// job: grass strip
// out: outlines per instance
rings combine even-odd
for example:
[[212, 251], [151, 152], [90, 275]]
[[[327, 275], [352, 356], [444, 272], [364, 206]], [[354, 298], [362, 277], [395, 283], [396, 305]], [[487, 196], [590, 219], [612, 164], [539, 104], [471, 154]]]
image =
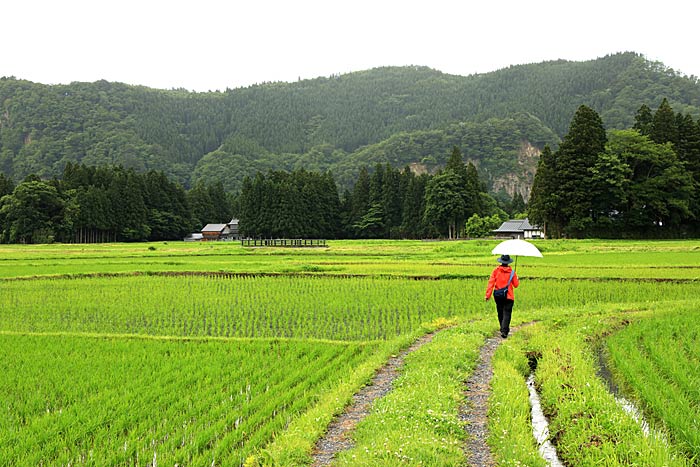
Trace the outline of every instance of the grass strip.
[[575, 319], [566, 324], [537, 326], [540, 332], [532, 334], [531, 347], [541, 354], [536, 371], [536, 381], [544, 410], [550, 421], [550, 432], [560, 458], [564, 463], [583, 467], [604, 465], [609, 466], [654, 465], [671, 467], [692, 465], [689, 460], [677, 455], [661, 438], [654, 436], [645, 436], [637, 422], [623, 410], [596, 375], [595, 358], [587, 342], [619, 326], [629, 315], [607, 313]]
[[289, 427], [263, 449], [259, 449], [255, 454], [248, 457], [245, 463], [245, 467], [261, 467], [265, 466], [290, 467], [311, 464], [311, 453], [317, 441], [325, 432], [328, 426], [335, 416], [341, 413], [352, 400], [352, 396], [364, 385], [370, 382], [377, 369], [392, 355], [407, 347], [421, 335], [446, 327], [454, 325], [454, 321], [439, 319], [429, 323], [423, 324], [419, 331], [387, 343], [379, 352], [356, 368], [352, 375], [333, 389], [325, 393], [315, 406], [290, 422]]
[[406, 357], [401, 376], [395, 381], [394, 389], [385, 397], [374, 402], [370, 415], [360, 422], [354, 435], [355, 447], [340, 453], [333, 466], [393, 466], [402, 464], [443, 467], [464, 465], [464, 447], [466, 434], [459, 416], [459, 408], [463, 401], [464, 382], [475, 367], [484, 338], [494, 331], [493, 322], [484, 320], [461, 325], [441, 332], [431, 342]]
[[489, 402], [488, 422], [489, 434], [488, 442], [493, 456], [499, 466], [514, 466], [547, 467], [547, 462], [541, 457], [532, 429], [530, 400], [525, 378], [531, 373], [525, 349], [530, 330], [528, 328], [523, 328], [501, 344], [492, 358], [493, 372]]

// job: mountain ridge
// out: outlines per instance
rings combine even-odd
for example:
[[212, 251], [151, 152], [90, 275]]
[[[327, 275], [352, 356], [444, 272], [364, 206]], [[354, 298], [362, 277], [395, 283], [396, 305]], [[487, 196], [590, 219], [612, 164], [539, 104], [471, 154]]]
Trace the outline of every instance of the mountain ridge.
[[360, 166], [386, 162], [396, 165], [420, 164], [433, 171], [449, 157], [449, 143], [459, 145], [466, 159], [477, 163], [483, 178], [493, 190], [498, 180], [508, 178], [518, 192], [525, 193], [531, 180], [518, 165], [518, 150], [524, 143], [540, 150], [544, 144], [557, 145], [578, 105], [585, 104], [599, 112], [607, 128], [628, 128], [633, 124], [635, 111], [644, 103], [655, 109], [666, 96], [675, 111], [700, 116], [700, 84], [696, 78], [683, 76], [632, 51], [581, 62], [554, 60], [534, 64], [516, 65], [486, 73], [465, 76], [449, 74], [423, 66], [384, 67], [293, 82], [265, 83], [210, 93], [155, 89], [105, 81], [64, 85], [43, 85], [13, 78], [0, 78], [0, 171], [18, 180], [31, 173], [47, 178], [58, 176], [67, 162], [80, 162], [91, 165], [119, 164], [141, 170], [160, 169], [185, 186], [223, 179], [229, 191], [237, 191], [243, 178], [259, 170], [305, 168], [312, 170], [332, 170], [342, 188], [351, 185]]

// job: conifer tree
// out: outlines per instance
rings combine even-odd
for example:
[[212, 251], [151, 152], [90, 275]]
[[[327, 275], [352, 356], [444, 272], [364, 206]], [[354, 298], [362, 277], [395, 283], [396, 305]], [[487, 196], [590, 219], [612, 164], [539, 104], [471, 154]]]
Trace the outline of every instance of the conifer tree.
[[653, 114], [650, 108], [646, 104], [642, 104], [635, 116], [635, 123], [633, 128], [637, 130], [644, 135], [650, 135], [653, 123]]
[[561, 216], [559, 210], [559, 194], [557, 190], [558, 182], [558, 175], [555, 156], [547, 144], [541, 153], [531, 191], [528, 206], [528, 212], [529, 220], [533, 223], [542, 226], [545, 236], [559, 237], [563, 226]]
[[359, 223], [362, 218], [370, 209], [370, 178], [368, 170], [366, 166], [362, 166], [352, 192], [350, 206], [351, 204], [349, 218], [346, 227], [346, 231], [350, 232], [353, 236], [358, 235], [353, 226]]
[[677, 144], [678, 138], [678, 130], [676, 117], [667, 99], [665, 97], [656, 112], [654, 114], [650, 134], [652, 141], [661, 144], [668, 142], [675, 144]]
[[573, 117], [569, 131], [565, 136], [556, 155], [556, 178], [558, 182], [555, 192], [560, 203], [563, 227], [568, 235], [576, 237], [583, 235], [586, 230], [593, 222], [591, 199], [590, 194], [593, 190], [590, 174], [599, 156], [605, 150], [606, 134], [601, 118], [594, 110], [582, 104]]
[[402, 234], [407, 238], [421, 238], [425, 236], [426, 232], [424, 222], [425, 200], [425, 191], [429, 176], [426, 174], [416, 176], [409, 171], [410, 176], [404, 198], [401, 228]]
[[424, 218], [427, 223], [433, 225], [441, 235], [445, 235], [448, 239], [453, 239], [458, 237], [458, 232], [462, 227], [461, 223], [464, 218], [465, 206], [462, 192], [463, 186], [462, 184], [463, 180], [452, 170], [446, 170], [434, 176], [428, 183], [426, 187], [425, 211]]
[[470, 161], [467, 165], [465, 170], [466, 176], [465, 190], [464, 194], [465, 204], [465, 213], [464, 218], [465, 220], [474, 214], [485, 215], [482, 199], [482, 194], [485, 190], [480, 179], [475, 165]]

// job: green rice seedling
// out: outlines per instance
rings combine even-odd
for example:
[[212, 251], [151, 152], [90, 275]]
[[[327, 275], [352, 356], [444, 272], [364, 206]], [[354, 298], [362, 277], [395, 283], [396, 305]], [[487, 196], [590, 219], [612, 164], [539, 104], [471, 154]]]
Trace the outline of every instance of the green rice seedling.
[[550, 421], [550, 432], [561, 460], [570, 465], [585, 466], [602, 465], [654, 465], [683, 466], [690, 465], [687, 459], [677, 455], [662, 439], [656, 436], [646, 436], [637, 422], [622, 409], [596, 376], [594, 360], [591, 350], [586, 344], [586, 339], [608, 331], [624, 320], [625, 316], [611, 315], [607, 318], [595, 320], [578, 318], [568, 324], [533, 335], [531, 343], [542, 355], [538, 362], [536, 380], [544, 410]]
[[[4, 282], [0, 302], [0, 332], [36, 332], [197, 337], [272, 337], [347, 340], [384, 340], [410, 333], [424, 323], [440, 317], [475, 317], [493, 310], [482, 303], [486, 279], [423, 281], [393, 278], [265, 277], [199, 277], [126, 276], [122, 277], [95, 277], [72, 279], [46, 279]], [[561, 281], [542, 280], [524, 283], [518, 291], [515, 314], [530, 313], [543, 308], [576, 307], [610, 303], [641, 304], [673, 300], [677, 284], [638, 282], [622, 288], [615, 282]], [[689, 286], [689, 290], [700, 289], [700, 282]]]
[[346, 405], [351, 402], [353, 394], [358, 391], [361, 386], [369, 382], [378, 367], [387, 360], [389, 356], [397, 353], [423, 333], [433, 331], [454, 324], [443, 320], [437, 320], [432, 323], [426, 323], [421, 330], [410, 336], [406, 336], [384, 344], [381, 351], [376, 353], [362, 364], [354, 368], [347, 368], [349, 376], [346, 380], [340, 381], [327, 392], [320, 397], [317, 404], [298, 418], [291, 420], [287, 429], [266, 446], [262, 446], [252, 455], [247, 458], [245, 463], [246, 467], [274, 466], [281, 467], [294, 467], [311, 463], [311, 452], [315, 443], [322, 435], [334, 416], [338, 415]]
[[633, 398], [639, 401], [649, 419], [667, 431], [675, 443], [691, 458], [700, 459], [700, 389], [698, 376], [700, 368], [697, 358], [685, 350], [698, 344], [691, 336], [700, 332], [700, 324], [688, 318], [698, 307], [682, 306], [672, 311], [637, 321], [608, 339], [608, 350], [611, 362], [620, 383]]
[[517, 466], [546, 467], [547, 464], [538, 451], [538, 447], [533, 436], [530, 411], [530, 402], [525, 380], [530, 371], [525, 349], [528, 330], [524, 328], [499, 346], [493, 357], [493, 376], [491, 382], [491, 394], [489, 398], [488, 426], [489, 430], [488, 441], [497, 464], [501, 466]]
[[[494, 263], [490, 250], [497, 244], [496, 240], [453, 242], [387, 241], [331, 241], [326, 249], [249, 249], [232, 242], [200, 243], [170, 242], [166, 245], [158, 244], [156, 250], [150, 250], [151, 244], [53, 245], [0, 245], [0, 277], [62, 276], [146, 273], [200, 272], [273, 273], [318, 275], [334, 274], [422, 276], [474, 278], [483, 276], [485, 270]], [[520, 258], [522, 273], [528, 277], [549, 278], [628, 279], [634, 278], [700, 280], [700, 270], [697, 266], [700, 254], [697, 241], [626, 241], [569, 240], [565, 241], [538, 241], [537, 245], [544, 251], [545, 257], [540, 259]]]
[[2, 424], [0, 428], [0, 466], [56, 465], [59, 461], [76, 465], [115, 465], [133, 462], [137, 457], [141, 464], [155, 456], [161, 464], [211, 462], [215, 452], [219, 463], [226, 465], [239, 464], [251, 453], [284, 429], [289, 420], [308, 410], [331, 387], [344, 382], [353, 369], [374, 358], [375, 353], [387, 354], [380, 346], [367, 344], [270, 341], [223, 341], [68, 337], [64, 336], [22, 336], [2, 335], [0, 339], [4, 374], [0, 386]]

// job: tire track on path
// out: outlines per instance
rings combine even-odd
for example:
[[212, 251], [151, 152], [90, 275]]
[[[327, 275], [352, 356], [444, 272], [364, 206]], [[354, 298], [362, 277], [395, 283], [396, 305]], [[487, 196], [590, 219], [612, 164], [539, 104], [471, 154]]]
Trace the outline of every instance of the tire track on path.
[[[460, 409], [460, 420], [466, 423], [466, 428], [468, 439], [464, 449], [469, 466], [478, 467], [491, 467], [496, 466], [486, 441], [488, 437], [488, 422], [487, 418], [488, 406], [488, 400], [490, 393], [490, 383], [493, 375], [492, 358], [497, 348], [503, 340], [498, 334], [487, 339], [481, 349], [477, 366], [466, 383], [465, 397], [467, 402]], [[532, 323], [527, 323], [511, 328], [512, 333]]]
[[488, 435], [487, 421], [488, 399], [490, 392], [490, 382], [493, 375], [491, 360], [496, 349], [502, 340], [501, 336], [495, 336], [487, 339], [481, 349], [478, 364], [474, 371], [466, 383], [465, 395], [467, 402], [460, 408], [460, 419], [465, 422], [468, 438], [465, 448], [465, 453], [469, 466], [490, 467], [495, 465], [489, 448], [486, 442]]
[[355, 442], [350, 437], [358, 423], [369, 414], [373, 401], [384, 396], [391, 390], [393, 381], [399, 376], [399, 371], [403, 364], [405, 357], [431, 341], [438, 331], [434, 331], [421, 337], [410, 346], [395, 356], [390, 358], [386, 364], [377, 371], [370, 384], [365, 386], [353, 396], [353, 401], [338, 417], [331, 422], [326, 433], [316, 444], [312, 454], [312, 467], [329, 466], [337, 453], [352, 448]]

